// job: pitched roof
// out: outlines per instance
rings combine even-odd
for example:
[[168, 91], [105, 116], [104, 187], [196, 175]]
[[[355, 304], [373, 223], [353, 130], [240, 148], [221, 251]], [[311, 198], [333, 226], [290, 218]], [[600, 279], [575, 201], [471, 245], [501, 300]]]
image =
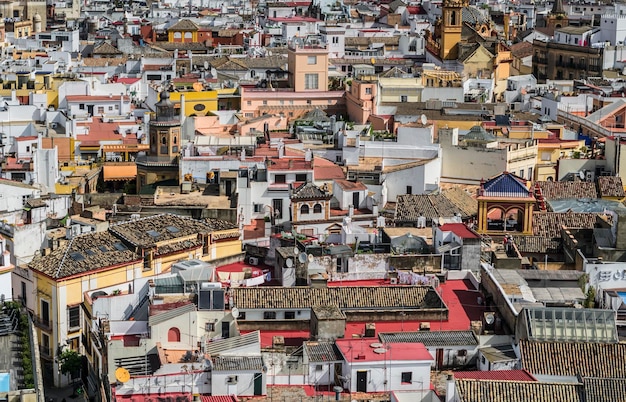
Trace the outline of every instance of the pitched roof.
[[606, 402], [623, 401], [626, 397], [626, 379], [622, 378], [617, 379], [615, 378], [583, 378], [583, 382], [586, 402]]
[[232, 372], [236, 371], [253, 370], [261, 371], [263, 368], [263, 360], [261, 356], [219, 356], [213, 359], [213, 371], [225, 371]]
[[544, 253], [553, 254], [560, 253], [562, 249], [562, 242], [558, 239], [551, 238], [543, 236], [531, 236], [515, 235], [513, 238], [516, 246], [521, 253]]
[[[321, 288], [299, 287], [284, 287], [232, 288], [232, 295], [233, 305], [240, 309], [305, 309], [317, 306], [336, 305], [340, 308], [355, 309], [375, 307], [381, 309], [398, 309], [400, 305], [406, 309], [437, 308], [442, 307], [438, 302], [439, 298], [431, 288], [419, 286], [382, 286], [380, 287], [335, 287]], [[431, 298], [427, 295], [436, 296]]]
[[541, 190], [543, 197], [547, 200], [554, 200], [572, 198], [590, 198], [594, 199], [597, 198], [597, 191], [594, 183], [578, 181], [576, 182], [570, 182], [540, 181], [535, 183]]
[[99, 232], [95, 233], [89, 233], [77, 236], [47, 255], [36, 255], [28, 265], [32, 269], [43, 273], [55, 279], [59, 279], [92, 271], [101, 270], [141, 260], [140, 256], [131, 251], [109, 232]]
[[379, 339], [384, 343], [423, 343], [426, 347], [445, 346], [455, 346], [478, 345], [478, 341], [473, 331], [419, 331], [415, 332], [399, 332], [379, 333]]
[[122, 52], [108, 42], [105, 42], [100, 45], [94, 48], [93, 53], [95, 54], [99, 54], [116, 55], [124, 53]]
[[110, 227], [110, 231], [116, 236], [135, 246], [144, 247], [153, 245], [160, 242], [186, 237], [200, 233], [206, 233], [211, 231], [210, 227], [201, 221], [172, 214], [162, 214], [123, 222]]
[[202, 52], [208, 51], [208, 48], [201, 42], [172, 42], [174, 43], [166, 42], [158, 42], [158, 47], [162, 49], [167, 51], [182, 50], [186, 51], [187, 50]]
[[454, 187], [443, 191], [442, 194], [449, 200], [457, 207], [461, 210], [462, 216], [473, 216], [477, 214], [478, 208], [478, 204], [476, 199], [466, 191], [460, 188]]
[[341, 353], [337, 347], [334, 342], [316, 342], [312, 341], [310, 342], [305, 342], [303, 346], [309, 362], [320, 362], [339, 361], [343, 360]]
[[[522, 367], [535, 375], [568, 376], [574, 376], [612, 378], [626, 378], [626, 355], [626, 344], [616, 343], [570, 342], [541, 342], [520, 340], [520, 358]], [[609, 362], [622, 362], [622, 364], [613, 364]]]
[[585, 228], [589, 229], [594, 228], [598, 214], [596, 213], [588, 213], [566, 212], [559, 213], [555, 212], [534, 212], [532, 218], [533, 235], [540, 236], [553, 239], [557, 238], [561, 238], [561, 227], [578, 228]]
[[298, 187], [294, 189], [291, 195], [291, 199], [300, 200], [315, 200], [328, 199], [332, 198], [332, 194], [326, 192], [322, 190], [312, 182], [307, 182], [302, 184]]
[[479, 192], [479, 196], [492, 197], [525, 198], [529, 197], [529, 188], [527, 187], [524, 179], [509, 172], [504, 172], [501, 174], [493, 177], [482, 183]]
[[601, 197], [625, 197], [626, 195], [624, 191], [624, 188], [621, 177], [615, 176], [599, 176], [598, 179], [598, 186], [599, 192]]
[[197, 31], [199, 26], [192, 21], [188, 19], [182, 19], [168, 28], [168, 31]]
[[452, 217], [459, 213], [463, 219], [476, 214], [477, 210], [468, 216], [469, 210], [467, 204], [460, 207], [444, 194], [418, 195], [407, 194], [398, 196], [396, 204], [395, 218], [396, 222], [416, 221], [420, 214], [430, 220], [438, 219], [441, 217]]
[[526, 41], [522, 41], [522, 42], [511, 45], [511, 52], [513, 57], [520, 58], [524, 58], [532, 55], [532, 45], [530, 42]]
[[494, 371], [458, 371], [454, 372], [454, 379], [490, 380], [495, 381], [538, 381], [532, 374], [525, 370], [496, 370]]
[[460, 398], [461, 402], [481, 402], [485, 401], [494, 402], [525, 402], [529, 401], [538, 402], [584, 402], [584, 394], [582, 384], [548, 383], [524, 381], [502, 381], [460, 379], [456, 381], [456, 385]]

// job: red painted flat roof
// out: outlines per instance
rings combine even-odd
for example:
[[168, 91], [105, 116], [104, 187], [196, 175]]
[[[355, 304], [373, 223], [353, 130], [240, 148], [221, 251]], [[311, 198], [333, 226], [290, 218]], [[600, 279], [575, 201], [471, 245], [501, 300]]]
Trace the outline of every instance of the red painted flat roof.
[[440, 230], [445, 231], [449, 231], [454, 233], [458, 236], [462, 238], [479, 238], [479, 235], [468, 228], [465, 224], [461, 223], [448, 223], [440, 226]]
[[[436, 289], [439, 293], [448, 307], [448, 320], [430, 321], [430, 331], [470, 330], [470, 321], [480, 321], [486, 309], [483, 305], [478, 305], [477, 298], [483, 297], [481, 293], [475, 290], [468, 280], [448, 280]], [[273, 336], [283, 336], [287, 346], [300, 346], [304, 340], [310, 340], [310, 332], [302, 330], [294, 331], [261, 331], [261, 347], [272, 347]], [[420, 325], [424, 321], [407, 320], [403, 321], [379, 321], [375, 323], [375, 330], [376, 338], [368, 338], [374, 342], [380, 332], [392, 332], [419, 331]], [[347, 281], [329, 282], [327, 286], [395, 286], [384, 280], [365, 280], [361, 281]], [[364, 335], [366, 322], [346, 322], [344, 339], [352, 339], [354, 335]], [[253, 331], [241, 331], [244, 333]]]
[[[405, 361], [433, 361], [432, 357], [426, 348], [422, 343], [387, 343], [381, 348], [372, 347], [371, 345], [381, 343], [365, 338], [359, 339], [338, 339], [335, 343], [347, 361], [353, 363], [375, 362], [388, 360]], [[384, 353], [376, 353], [382, 351], [382, 349], [386, 349]]]
[[498, 371], [462, 371], [454, 372], [454, 378], [459, 379], [491, 380], [502, 381], [529, 381], [533, 382], [537, 380], [532, 374], [525, 370], [502, 370]]

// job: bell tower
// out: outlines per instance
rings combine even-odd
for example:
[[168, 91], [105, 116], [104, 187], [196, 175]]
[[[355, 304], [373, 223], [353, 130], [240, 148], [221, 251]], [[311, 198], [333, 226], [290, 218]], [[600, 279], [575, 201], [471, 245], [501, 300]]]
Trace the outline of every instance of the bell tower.
[[456, 59], [457, 55], [457, 49], [456, 45], [461, 41], [462, 27], [462, 13], [463, 7], [467, 6], [466, 0], [443, 0], [441, 40], [440, 53], [441, 59]]
[[177, 157], [179, 153], [180, 129], [180, 122], [175, 113], [174, 104], [171, 102], [169, 92], [165, 90], [160, 93], [160, 101], [155, 105], [156, 111], [156, 119], [151, 121], [149, 125], [150, 129], [150, 148], [149, 155], [153, 157], [158, 157], [159, 159], [171, 161]]
[[176, 113], [174, 105], [167, 90], [163, 90], [160, 94], [160, 101], [155, 104], [156, 116], [148, 122], [149, 130], [149, 148], [145, 155], [139, 155], [136, 160], [137, 168], [137, 176], [136, 189], [139, 194], [143, 187], [155, 184], [168, 183], [164, 185], [176, 185], [179, 181], [179, 159], [181, 148], [181, 122]]

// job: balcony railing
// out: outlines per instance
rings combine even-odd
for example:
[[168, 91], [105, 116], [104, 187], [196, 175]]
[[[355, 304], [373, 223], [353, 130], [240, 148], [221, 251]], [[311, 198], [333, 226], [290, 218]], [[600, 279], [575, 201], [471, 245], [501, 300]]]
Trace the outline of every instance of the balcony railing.
[[41, 345], [39, 345], [40, 355], [41, 353], [42, 357], [53, 357], [51, 352], [51, 348], [47, 346]]
[[52, 327], [52, 322], [49, 320], [45, 320], [41, 317], [34, 315], [33, 316], [33, 321], [36, 326], [42, 329], [50, 331]]

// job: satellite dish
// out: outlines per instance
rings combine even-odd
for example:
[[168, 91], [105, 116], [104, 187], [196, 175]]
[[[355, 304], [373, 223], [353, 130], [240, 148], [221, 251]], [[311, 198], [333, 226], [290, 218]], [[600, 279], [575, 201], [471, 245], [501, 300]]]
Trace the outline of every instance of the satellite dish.
[[238, 318], [240, 314], [238, 308], [234, 307], [233, 307], [231, 311], [232, 316], [236, 319]]
[[372, 57], [370, 60], [372, 65], [376, 63], [376, 59]]
[[308, 257], [307, 256], [309, 262], [313, 262], [314, 260], [314, 256], [311, 254], [309, 254]]
[[199, 82], [197, 82], [192, 85], [192, 86], [195, 91], [199, 92], [203, 90], [204, 88], [203, 84]]
[[295, 247], [294, 247], [293, 251], [294, 255], [298, 255], [300, 252], [299, 248], [297, 246]]
[[307, 257], [306, 253], [303, 252], [299, 254], [298, 259], [300, 263], [305, 263], [307, 261]]
[[209, 65], [208, 61], [205, 61], [204, 64], [204, 69], [208, 69]]
[[293, 260], [290, 258], [286, 260], [286, 265], [289, 269], [290, 268], [293, 266]]
[[115, 372], [115, 376], [117, 380], [118, 381], [122, 383], [128, 382], [130, 378], [130, 374], [128, 370], [122, 367], [118, 367]]
[[377, 348], [373, 350], [374, 353], [381, 354], [385, 354], [387, 351], [387, 349], [383, 348]]
[[495, 316], [494, 313], [486, 313], [485, 316], [485, 322], [489, 325], [493, 324], [495, 320]]
[[426, 115], [422, 114], [420, 118], [420, 120], [422, 124], [422, 125], [426, 125], [428, 121]]

